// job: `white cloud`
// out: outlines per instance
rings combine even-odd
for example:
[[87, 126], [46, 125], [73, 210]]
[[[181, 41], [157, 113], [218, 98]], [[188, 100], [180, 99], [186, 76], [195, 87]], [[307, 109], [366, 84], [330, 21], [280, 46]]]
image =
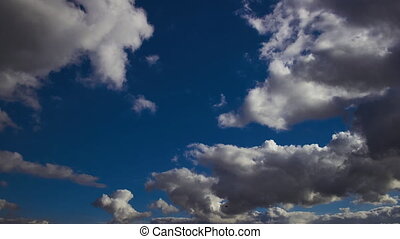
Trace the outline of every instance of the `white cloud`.
[[[0, 57], [0, 98], [7, 101], [20, 101], [35, 109], [41, 109], [36, 96], [36, 90], [41, 87], [47, 74], [59, 70], [66, 65], [78, 63], [82, 56], [88, 56], [93, 67], [94, 74], [91, 78], [92, 82], [105, 84], [111, 89], [121, 89], [125, 81], [125, 66], [128, 60], [124, 49], [135, 50], [140, 47], [141, 43], [152, 35], [153, 27], [148, 24], [144, 9], [134, 7], [134, 0], [116, 0], [112, 1], [102, 0], [95, 1], [85, 0], [68, 1], [64, 0], [16, 0], [14, 1], [1, 1], [0, 6], [0, 30], [3, 34], [0, 50], [2, 53]], [[24, 8], [24, 15], [18, 14]]]
[[225, 95], [223, 94], [221, 94], [220, 97], [220, 102], [216, 104], [213, 105], [214, 108], [220, 108], [226, 105], [227, 104]]
[[151, 204], [150, 203], [150, 208], [155, 209], [159, 209], [161, 210], [163, 214], [168, 214], [175, 213], [179, 212], [179, 208], [178, 210], [175, 206], [169, 204], [162, 199], [161, 198], [159, 199]]
[[103, 209], [107, 212], [113, 215], [112, 223], [129, 223], [135, 220], [151, 216], [151, 213], [147, 212], [139, 212], [134, 209], [128, 202], [133, 198], [133, 194], [128, 190], [124, 189], [125, 190], [117, 190], [110, 196], [104, 194], [93, 203], [94, 206]]
[[132, 110], [133, 110], [137, 113], [140, 113], [145, 110], [149, 110], [151, 113], [155, 113], [157, 110], [157, 105], [153, 102], [149, 100], [146, 99], [143, 95], [139, 95], [139, 96], [135, 98], [133, 103]]
[[78, 184], [89, 186], [97, 187], [101, 188], [106, 186], [105, 185], [97, 182], [98, 178], [94, 176], [86, 174], [79, 174], [75, 172], [70, 168], [66, 166], [59, 165], [53, 164], [48, 163], [44, 165], [27, 161], [25, 161], [20, 153], [5, 151], [0, 151], [0, 173], [10, 173], [15, 172], [22, 173], [44, 178], [59, 179], [68, 180]]
[[19, 128], [8, 115], [4, 110], [3, 112], [0, 108], [0, 132], [4, 130], [7, 127], [15, 128], [17, 129]]
[[157, 55], [148, 55], [150, 56], [146, 56], [145, 58], [147, 62], [150, 66], [155, 64], [159, 61], [160, 57]]

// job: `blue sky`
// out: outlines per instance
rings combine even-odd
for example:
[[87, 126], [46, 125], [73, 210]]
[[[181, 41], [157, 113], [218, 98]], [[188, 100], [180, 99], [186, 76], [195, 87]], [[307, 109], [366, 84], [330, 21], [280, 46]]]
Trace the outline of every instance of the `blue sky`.
[[[148, 205], [160, 197], [169, 203], [174, 203], [166, 192], [159, 190], [146, 190], [145, 184], [151, 177], [151, 172], [164, 172], [174, 168], [188, 167], [200, 174], [213, 175], [213, 169], [204, 165], [196, 165], [186, 155], [187, 145], [194, 143], [235, 145], [241, 147], [252, 147], [262, 145], [265, 140], [273, 139], [278, 145], [295, 145], [318, 144], [322, 147], [330, 142], [333, 134], [352, 129], [352, 111], [348, 109], [341, 113], [321, 118], [303, 120], [290, 126], [287, 130], [276, 129], [253, 121], [241, 128], [233, 127], [219, 127], [218, 115], [239, 109], [250, 89], [256, 88], [270, 76], [267, 67], [271, 60], [260, 57], [262, 45], [272, 34], [261, 34], [243, 17], [244, 1], [175, 1], [137, 0], [134, 6], [146, 10], [148, 22], [155, 28], [152, 36], [144, 40], [139, 48], [134, 51], [127, 49], [126, 80], [123, 88], [114, 90], [103, 84], [90, 85], [82, 83], [82, 79], [94, 77], [95, 73], [89, 57], [82, 53], [77, 61], [62, 66], [43, 77], [43, 86], [36, 91], [42, 110], [36, 110], [18, 102], [0, 101], [0, 107], [20, 128], [8, 127], [0, 133], [0, 149], [20, 153], [26, 161], [44, 164], [49, 163], [68, 166], [78, 173], [90, 174], [99, 178], [98, 182], [106, 184], [105, 189], [81, 185], [65, 180], [43, 178], [16, 172], [0, 174], [0, 181], [7, 181], [8, 187], [0, 187], [0, 197], [16, 204], [21, 208], [17, 211], [3, 212], [2, 216], [44, 219], [54, 223], [102, 223], [110, 221], [110, 215], [92, 205], [93, 201], [103, 194], [110, 194], [118, 189], [127, 189], [134, 194], [131, 204], [140, 212], [149, 211]], [[308, 208], [297, 206], [290, 210], [312, 211], [318, 214], [339, 212], [339, 208], [350, 207], [354, 210], [368, 210], [375, 206], [368, 204], [357, 205], [350, 202], [356, 197], [351, 197], [340, 201]], [[277, 1], [252, 2], [252, 17], [261, 17], [271, 12]], [[153, 113], [147, 109], [139, 113], [132, 110], [135, 98], [141, 95], [156, 104], [157, 110]], [[153, 64], [146, 62], [146, 56], [159, 55], [159, 60]], [[219, 103], [221, 93], [226, 97], [226, 104], [219, 108], [212, 106]], [[162, 217], [161, 212], [153, 210], [153, 217]], [[183, 209], [177, 216], [191, 216]], [[174, 157], [178, 158], [177, 162], [171, 161]]]

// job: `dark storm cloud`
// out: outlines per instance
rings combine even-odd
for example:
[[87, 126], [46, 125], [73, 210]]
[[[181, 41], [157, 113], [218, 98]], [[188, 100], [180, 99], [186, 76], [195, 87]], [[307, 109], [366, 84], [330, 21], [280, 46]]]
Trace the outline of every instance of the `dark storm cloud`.
[[355, 116], [355, 121], [354, 125], [355, 129], [363, 133], [367, 140], [367, 144], [374, 157], [378, 159], [383, 156], [399, 155], [400, 151], [400, 93], [397, 89], [389, 92], [386, 96], [361, 105], [357, 110]]

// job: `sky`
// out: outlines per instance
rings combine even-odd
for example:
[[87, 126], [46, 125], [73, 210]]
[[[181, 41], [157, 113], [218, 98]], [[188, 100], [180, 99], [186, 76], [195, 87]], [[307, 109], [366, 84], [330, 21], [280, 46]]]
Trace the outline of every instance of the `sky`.
[[214, 1], [98, 0], [9, 0], [0, 2], [0, 223], [136, 223], [140, 222], [247, 223], [400, 223], [400, 208], [397, 197], [400, 186], [400, 139], [398, 133], [400, 117], [399, 91], [400, 33], [399, 16], [400, 2], [392, 0], [321, 1], [317, 0], [232, 0]]

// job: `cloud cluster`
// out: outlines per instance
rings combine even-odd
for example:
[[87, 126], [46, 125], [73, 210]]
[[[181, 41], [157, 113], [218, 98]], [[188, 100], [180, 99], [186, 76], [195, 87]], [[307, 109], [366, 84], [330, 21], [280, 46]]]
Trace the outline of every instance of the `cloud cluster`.
[[273, 223], [284, 224], [288, 223], [295, 224], [304, 224], [308, 223], [321, 224], [368, 224], [395, 223], [400, 223], [400, 206], [393, 206], [391, 207], [380, 207], [376, 208], [366, 211], [360, 211], [352, 212], [347, 208], [342, 208], [340, 213], [318, 215], [314, 213], [310, 212], [298, 212], [300, 211], [289, 212], [281, 208], [272, 208], [268, 210], [265, 214], [260, 215], [259, 220], [264, 223]]
[[15, 128], [19, 128], [14, 122], [8, 115], [4, 110], [3, 112], [0, 108], [0, 132], [1, 132], [7, 127]]
[[[223, 127], [242, 127], [251, 122], [256, 122], [280, 130], [288, 129], [292, 125], [309, 119], [322, 119], [342, 114], [347, 107], [364, 103], [372, 98], [383, 96], [388, 89], [398, 88], [399, 83], [398, 76], [400, 72], [398, 66], [400, 62], [400, 50], [398, 46], [400, 41], [400, 26], [397, 21], [398, 17], [395, 13], [399, 8], [399, 4], [394, 1], [386, 0], [378, 3], [372, 0], [347, 2], [336, 0], [323, 1], [319, 0], [281, 0], [272, 12], [264, 17], [256, 17], [248, 6], [243, 16], [260, 34], [268, 34], [272, 35], [263, 44], [260, 57], [267, 60], [269, 64], [268, 68], [269, 76], [265, 82], [250, 90], [241, 108], [237, 111], [219, 115], [219, 124]], [[374, 13], [369, 15], [365, 12]]]
[[12, 173], [14, 172], [27, 174], [39, 177], [47, 178], [68, 180], [78, 184], [89, 186], [97, 187], [101, 188], [106, 186], [105, 185], [97, 182], [98, 178], [94, 176], [86, 174], [79, 174], [75, 172], [70, 168], [66, 166], [57, 165], [48, 163], [44, 165], [27, 161], [23, 159], [22, 155], [16, 152], [0, 151], [0, 173]]
[[278, 145], [272, 140], [265, 141], [263, 145], [257, 147], [247, 148], [221, 144], [210, 146], [199, 144], [191, 144], [188, 153], [197, 163], [210, 169], [212, 176], [198, 174], [185, 168], [172, 170], [161, 173], [152, 173], [153, 179], [146, 184], [147, 188], [165, 190], [173, 202], [184, 209], [200, 221], [207, 222], [244, 222], [254, 218], [254, 210], [258, 208], [268, 208], [280, 205], [290, 208], [294, 205], [309, 206], [337, 201], [350, 196], [356, 196], [355, 203], [388, 204], [397, 204], [397, 199], [387, 195], [390, 191], [400, 189], [400, 163], [397, 157], [390, 156], [382, 157], [378, 160], [371, 157], [364, 138], [359, 135], [348, 132], [342, 132], [333, 135], [330, 143], [323, 147], [317, 145], [289, 146]]
[[[113, 89], [120, 89], [125, 81], [125, 67], [127, 60], [126, 49], [135, 50], [140, 46], [143, 40], [148, 38], [152, 35], [153, 27], [148, 24], [144, 9], [134, 7], [134, 0], [100, 0], [96, 1], [86, 0], [17, 0], [13, 1], [0, 1], [0, 29], [2, 36], [0, 62], [0, 99], [8, 101], [19, 101], [35, 109], [41, 109], [35, 92], [43, 85], [43, 79], [51, 72], [58, 71], [64, 66], [78, 62], [82, 56], [88, 56], [93, 67], [94, 74], [90, 81], [104, 84]], [[24, 14], [20, 14], [23, 9]]]
[[153, 209], [159, 209], [161, 210], [163, 214], [170, 214], [179, 212], [179, 209], [174, 206], [169, 204], [162, 199], [161, 198], [151, 204], [150, 205], [149, 207]]
[[142, 95], [140, 95], [135, 98], [133, 103], [132, 110], [136, 112], [136, 113], [140, 113], [145, 110], [149, 110], [151, 113], [155, 113], [157, 110], [157, 105], [153, 102], [149, 100], [148, 100]]
[[94, 206], [100, 208], [113, 215], [112, 223], [129, 223], [135, 220], [151, 216], [151, 212], [139, 212], [134, 209], [128, 202], [133, 198], [133, 194], [128, 190], [124, 189], [125, 190], [118, 190], [114, 192], [111, 196], [104, 194], [93, 203]]

